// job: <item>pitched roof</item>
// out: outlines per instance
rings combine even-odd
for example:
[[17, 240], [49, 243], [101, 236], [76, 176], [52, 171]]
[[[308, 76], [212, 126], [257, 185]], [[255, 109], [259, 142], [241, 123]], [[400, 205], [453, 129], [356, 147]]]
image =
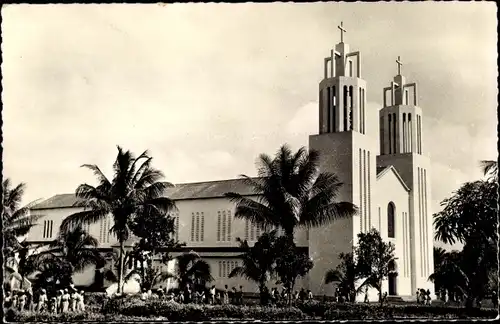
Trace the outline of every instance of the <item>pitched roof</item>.
[[[235, 192], [245, 196], [255, 195], [253, 188], [245, 184], [242, 179], [228, 179], [230, 180], [225, 180], [202, 182], [177, 184], [173, 187], [167, 189], [166, 196], [174, 200], [202, 199], [205, 198], [218, 198], [223, 197], [226, 192]], [[42, 209], [67, 208], [73, 207], [77, 200], [76, 196], [73, 194], [58, 194], [32, 207], [33, 210]]]
[[391, 170], [395, 175], [398, 180], [399, 180], [403, 187], [406, 191], [410, 192], [410, 190], [395, 168], [391, 165], [384, 167], [377, 167], [377, 179], [381, 178], [384, 175]]

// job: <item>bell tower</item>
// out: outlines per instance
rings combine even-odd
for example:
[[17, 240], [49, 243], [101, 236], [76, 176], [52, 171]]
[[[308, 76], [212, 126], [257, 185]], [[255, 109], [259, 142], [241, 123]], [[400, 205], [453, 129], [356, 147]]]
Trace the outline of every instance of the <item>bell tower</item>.
[[[385, 167], [391, 165], [396, 168], [401, 177], [410, 190], [409, 207], [409, 226], [407, 230], [410, 238], [410, 261], [412, 294], [415, 294], [417, 289], [422, 288], [429, 289], [432, 293], [435, 287], [428, 280], [429, 275], [434, 272], [433, 259], [433, 236], [430, 187], [430, 159], [424, 154], [422, 130], [423, 118], [422, 110], [418, 105], [417, 83], [407, 83], [401, 72], [402, 63], [400, 57], [396, 60], [398, 67], [398, 73], [390, 83], [390, 86], [383, 89], [383, 108], [379, 111], [380, 125], [379, 133], [380, 137], [380, 156], [377, 156], [377, 167]], [[395, 215], [395, 222], [404, 217], [403, 215]]]
[[324, 66], [323, 77], [319, 84], [319, 134], [309, 136], [309, 148], [320, 153], [319, 165], [321, 172], [328, 172], [337, 176], [342, 185], [336, 200], [350, 202], [359, 207], [359, 214], [347, 219], [340, 219], [328, 225], [309, 229], [309, 254], [315, 264], [309, 275], [310, 288], [315, 295], [333, 294], [333, 285], [324, 285], [324, 276], [327, 270], [334, 268], [339, 264], [339, 254], [351, 252], [358, 233], [369, 230], [373, 224], [378, 224], [372, 205], [374, 193], [372, 192], [376, 179], [376, 152], [377, 138], [375, 129], [369, 126], [374, 123], [366, 117], [373, 115], [366, 111], [366, 81], [361, 78], [361, 55], [359, 51], [352, 51], [344, 41], [345, 29], [342, 22], [338, 27], [340, 31], [340, 41], [323, 61]]
[[365, 119], [365, 96], [366, 82], [361, 77], [361, 59], [359, 51], [353, 52], [349, 52], [349, 45], [344, 42], [344, 33], [346, 32], [342, 22], [339, 27], [341, 34], [341, 41], [330, 51], [330, 55], [324, 59], [324, 79], [320, 82], [319, 109], [319, 134], [349, 131], [355, 131], [365, 135], [366, 124]]

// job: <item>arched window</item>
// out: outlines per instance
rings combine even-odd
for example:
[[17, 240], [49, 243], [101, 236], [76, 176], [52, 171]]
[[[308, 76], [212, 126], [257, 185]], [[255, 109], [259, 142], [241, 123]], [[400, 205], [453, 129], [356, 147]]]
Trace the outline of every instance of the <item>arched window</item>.
[[394, 227], [395, 219], [395, 208], [394, 203], [390, 202], [388, 205], [387, 217], [388, 221], [388, 237], [390, 238], [394, 238], [395, 236], [395, 225]]

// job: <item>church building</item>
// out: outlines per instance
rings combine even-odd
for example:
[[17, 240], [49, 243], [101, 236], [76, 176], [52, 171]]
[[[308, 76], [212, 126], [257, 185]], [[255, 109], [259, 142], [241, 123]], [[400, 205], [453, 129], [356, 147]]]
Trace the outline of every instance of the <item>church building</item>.
[[[341, 23], [341, 40], [324, 60], [324, 75], [319, 84], [319, 133], [309, 136], [309, 148], [320, 152], [320, 171], [335, 173], [343, 184], [337, 200], [352, 202], [359, 208], [359, 213], [351, 218], [339, 220], [327, 226], [296, 231], [296, 244], [312, 258], [314, 266], [308, 275], [297, 282], [296, 289], [310, 289], [317, 296], [334, 295], [334, 284], [324, 284], [325, 273], [339, 264], [338, 254], [351, 252], [359, 233], [375, 228], [380, 232], [384, 240], [394, 243], [397, 260], [389, 265], [396, 273], [383, 283], [383, 291], [392, 296], [413, 296], [420, 287], [434, 292], [434, 285], [427, 279], [433, 272], [433, 231], [430, 201], [430, 160], [423, 154], [422, 135], [422, 110], [418, 105], [417, 83], [407, 83], [401, 72], [401, 62], [398, 57], [398, 73], [383, 91], [383, 104], [378, 117], [370, 118], [377, 113], [366, 110], [366, 95], [367, 83], [361, 76], [361, 53], [350, 49], [343, 39], [345, 30]], [[260, 229], [247, 221], [234, 218], [235, 205], [223, 196], [227, 192], [236, 192], [251, 197], [256, 194], [239, 179], [180, 184], [168, 190], [167, 196], [175, 201], [179, 211], [175, 214], [178, 241], [188, 244], [181, 251], [195, 251], [210, 264], [214, 284], [219, 288], [243, 285], [245, 291], [257, 292], [257, 285], [242, 278], [227, 278], [232, 269], [240, 264], [237, 236], [254, 244], [260, 235]], [[76, 201], [74, 194], [60, 194], [33, 207], [32, 212], [45, 215], [28, 235], [29, 242], [38, 243], [54, 240], [63, 218], [81, 209], [72, 206]], [[97, 239], [103, 252], [110, 251], [117, 246], [117, 240], [108, 233], [113, 221], [111, 216], [99, 222], [87, 225], [86, 230]], [[74, 276], [75, 285], [89, 285], [94, 282], [94, 268]], [[369, 291], [370, 301], [378, 298], [375, 291]]]

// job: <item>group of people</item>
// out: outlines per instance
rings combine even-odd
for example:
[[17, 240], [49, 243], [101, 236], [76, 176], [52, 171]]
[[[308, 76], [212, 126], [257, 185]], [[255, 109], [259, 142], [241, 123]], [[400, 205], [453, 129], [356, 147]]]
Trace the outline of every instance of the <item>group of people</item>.
[[[230, 289], [226, 284], [223, 289], [217, 289], [214, 284], [210, 288], [196, 287], [188, 283], [183, 290], [173, 290], [167, 293], [162, 286], [155, 290], [155, 291], [143, 289], [141, 295], [141, 299], [145, 300], [151, 298], [158, 298], [185, 304], [192, 303], [199, 304], [222, 305], [228, 304], [237, 305], [243, 305], [243, 299], [244, 293], [243, 286], [239, 286], [238, 290], [235, 286]], [[300, 291], [296, 291], [290, 296], [287, 289], [283, 288], [281, 292], [276, 287], [268, 291], [268, 299], [271, 304], [278, 304], [281, 302], [287, 301], [291, 297], [292, 301], [299, 301], [312, 300], [313, 296], [310, 290], [301, 289]]]
[[49, 298], [45, 289], [41, 289], [35, 299], [31, 288], [24, 290], [8, 291], [4, 299], [4, 304], [6, 309], [14, 309], [21, 312], [26, 311], [44, 312], [45, 311], [57, 314], [68, 312], [85, 311], [84, 295], [84, 291], [77, 292], [79, 291], [72, 286], [68, 288], [58, 290], [54, 295]]
[[207, 289], [207, 288], [194, 287], [193, 285], [188, 283], [183, 290], [173, 290], [169, 292], [165, 292], [162, 286], [155, 290], [155, 291], [143, 289], [141, 296], [141, 299], [145, 300], [152, 297], [173, 301], [186, 304], [190, 303], [201, 304], [210, 304], [215, 305], [230, 304], [239, 305], [243, 304], [243, 286], [240, 286], [238, 291], [235, 286], [230, 290], [226, 284], [223, 290], [216, 289], [215, 285], [214, 285]]
[[417, 289], [417, 303], [426, 305], [430, 305], [431, 303], [431, 293], [429, 289], [425, 290], [426, 289]]

